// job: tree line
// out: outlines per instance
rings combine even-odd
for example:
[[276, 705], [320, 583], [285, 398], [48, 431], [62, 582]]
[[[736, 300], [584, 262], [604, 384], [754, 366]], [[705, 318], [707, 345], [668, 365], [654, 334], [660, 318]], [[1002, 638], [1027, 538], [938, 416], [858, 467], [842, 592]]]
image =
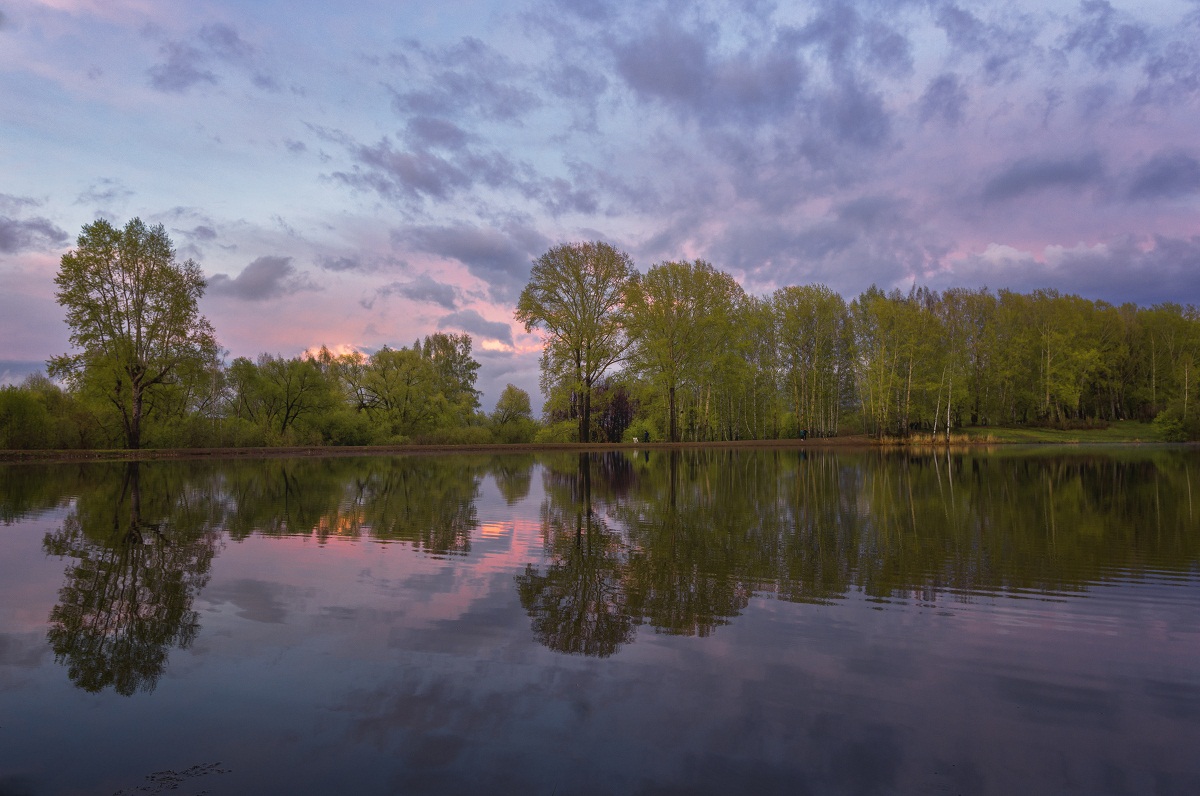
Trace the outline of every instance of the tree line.
[[[653, 434], [671, 441], [761, 439], [855, 432], [881, 437], [948, 434], [963, 426], [1097, 427], [1116, 420], [1153, 421], [1161, 439], [1200, 438], [1200, 413], [1195, 394], [1200, 346], [1200, 314], [1195, 306], [1111, 304], [1053, 290], [1018, 291], [956, 288], [940, 292], [914, 285], [907, 293], [873, 286], [849, 301], [824, 285], [786, 286], [762, 297], [746, 293], [732, 276], [701, 260], [660, 262], [643, 273], [635, 271], [628, 256], [601, 242], [557, 246], [537, 260], [515, 317], [546, 340], [541, 368], [550, 434], [587, 441]], [[624, 428], [605, 414], [615, 405], [623, 407]]]
[[404, 347], [387, 346], [369, 355], [355, 351], [335, 355], [326, 347], [291, 358], [265, 353], [254, 360], [241, 356], [226, 365], [211, 325], [197, 310], [205, 285], [198, 265], [192, 259], [180, 264], [162, 224], [151, 228], [135, 218], [120, 229], [102, 219], [84, 227], [75, 248], [63, 256], [56, 279], [58, 301], [64, 308], [74, 352], [51, 358], [47, 375], [35, 374], [19, 386], [0, 389], [0, 449], [141, 447], [199, 447], [398, 444], [412, 442], [511, 442], [531, 439], [536, 429], [528, 394], [509, 384], [490, 416], [482, 414], [476, 382], [479, 365], [472, 356], [469, 335], [437, 332]]
[[915, 285], [906, 293], [873, 286], [849, 301], [824, 285], [785, 286], [764, 297], [748, 294], [732, 276], [701, 260], [660, 262], [640, 273], [628, 255], [601, 241], [557, 245], [537, 259], [515, 309], [515, 319], [543, 339], [540, 386], [545, 399], [542, 422], [533, 420], [529, 394], [510, 383], [489, 415], [482, 413], [470, 335], [438, 332], [396, 348], [336, 354], [324, 348], [291, 358], [268, 354], [224, 362], [213, 328], [196, 309], [206, 283], [194, 261], [179, 263], [164, 228], [134, 219], [121, 229], [102, 219], [85, 226], [74, 249], [63, 256], [55, 281], [75, 352], [49, 359], [47, 372], [0, 390], [0, 449], [395, 444], [414, 442], [730, 441], [865, 433], [876, 437], [945, 436], [964, 426], [1100, 426], [1119, 419], [1153, 422], [1159, 439], [1200, 439], [1200, 413], [1195, 394], [1200, 346], [1200, 314], [1193, 305], [1115, 305], [1046, 289], [1026, 293], [960, 288], [939, 292]]

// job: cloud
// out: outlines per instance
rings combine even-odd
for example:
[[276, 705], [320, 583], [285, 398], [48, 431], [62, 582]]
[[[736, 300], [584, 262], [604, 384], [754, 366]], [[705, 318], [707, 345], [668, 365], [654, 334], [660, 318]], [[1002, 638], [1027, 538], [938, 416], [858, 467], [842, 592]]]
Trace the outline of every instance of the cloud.
[[586, 69], [578, 65], [569, 63], [558, 63], [542, 72], [542, 79], [547, 88], [558, 97], [578, 102], [582, 100], [592, 102], [608, 88], [610, 82], [603, 73]]
[[651, 29], [612, 47], [618, 72], [639, 99], [648, 102], [659, 102], [685, 115], [700, 117], [710, 123], [727, 123], [740, 120], [756, 123], [786, 115], [794, 110], [807, 72], [796, 51], [790, 34], [786, 30], [761, 46], [748, 47], [723, 57], [717, 55], [714, 29], [689, 30], [666, 18], [659, 20]]
[[1200, 192], [1200, 161], [1181, 151], [1169, 151], [1158, 154], [1143, 164], [1136, 170], [1128, 192], [1129, 198], [1139, 200], [1166, 198], [1179, 198]]
[[482, 338], [494, 339], [509, 346], [514, 346], [510, 324], [503, 322], [492, 322], [485, 319], [476, 311], [472, 309], [466, 309], [442, 317], [438, 322], [438, 329], [458, 329]]
[[219, 59], [234, 63], [245, 64], [250, 62], [254, 54], [254, 48], [243, 40], [235, 29], [226, 24], [218, 23], [200, 28], [199, 38]]
[[968, 95], [957, 76], [951, 73], [943, 73], [930, 81], [918, 104], [919, 119], [924, 122], [936, 119], [949, 127], [956, 127], [963, 121], [968, 100]]
[[409, 120], [407, 126], [407, 137], [418, 146], [436, 147], [451, 150], [462, 150], [466, 145], [470, 137], [464, 130], [452, 122], [441, 118], [422, 116], [418, 116]]
[[867, 54], [866, 61], [882, 73], [895, 78], [907, 77], [913, 70], [913, 58], [911, 44], [908, 39], [896, 31], [877, 22], [873, 22], [868, 26], [864, 39]]
[[1200, 295], [1200, 236], [1185, 238], [1158, 235], [1148, 238], [1125, 236], [1100, 244], [1069, 249], [1057, 246], [1047, 246], [1040, 256], [993, 243], [984, 252], [954, 261], [939, 279], [931, 280], [931, 286], [942, 288], [954, 285], [997, 285], [1020, 292], [1051, 288], [1117, 304], [1133, 302], [1143, 306]]
[[118, 179], [106, 178], [99, 178], [77, 196], [74, 204], [81, 205], [106, 206], [111, 203], [123, 201], [134, 196], [135, 192]]
[[1080, 189], [1096, 182], [1103, 176], [1104, 170], [1099, 153], [1090, 153], [1077, 158], [1053, 159], [1023, 158], [1012, 164], [988, 181], [982, 192], [983, 199], [988, 202], [1008, 200], [1027, 194], [1052, 188]]
[[205, 225], [198, 225], [191, 230], [183, 233], [194, 240], [201, 241], [210, 241], [215, 240], [218, 236], [216, 232], [211, 226]]
[[149, 69], [150, 85], [157, 90], [169, 93], [185, 93], [194, 86], [204, 83], [216, 85], [220, 77], [209, 67], [212, 60], [233, 66], [247, 75], [255, 87], [276, 93], [280, 88], [277, 80], [258, 65], [255, 47], [243, 39], [235, 28], [225, 23], [216, 23], [201, 27], [196, 34], [194, 44], [184, 41], [169, 41], [160, 46], [160, 54], [164, 60]]
[[881, 147], [888, 141], [891, 131], [891, 122], [880, 94], [854, 82], [848, 82], [839, 86], [824, 98], [820, 106], [820, 117], [824, 125], [835, 141], [850, 143], [864, 149], [873, 149]]
[[319, 288], [303, 275], [298, 273], [291, 263], [292, 258], [284, 256], [262, 256], [247, 265], [237, 277], [231, 277], [225, 274], [216, 274], [208, 280], [208, 290], [211, 295], [225, 296], [246, 301], [261, 301]]
[[206, 56], [197, 48], [182, 42], [168, 42], [160, 47], [160, 53], [165, 59], [163, 63], [157, 64], [149, 69], [150, 85], [157, 90], [168, 93], [184, 93], [194, 86], [203, 83], [214, 84], [218, 82], [217, 76], [206, 67]]
[[1150, 37], [1144, 27], [1128, 22], [1118, 22], [1116, 10], [1105, 0], [1085, 0], [1082, 4], [1085, 18], [1066, 38], [1065, 49], [1069, 51], [1078, 49], [1084, 52], [1094, 64], [1102, 68], [1123, 64], [1140, 58], [1147, 54]]
[[334, 171], [333, 178], [354, 188], [374, 191], [386, 199], [419, 201], [426, 198], [444, 201], [461, 191], [480, 184], [496, 188], [517, 186], [518, 168], [500, 152], [478, 153], [463, 150], [444, 156], [420, 147], [407, 150], [398, 149], [386, 135], [375, 145], [367, 146], [346, 142], [355, 163], [352, 172]]
[[616, 53], [618, 70], [629, 86], [636, 92], [648, 97], [686, 105], [699, 105], [709, 79], [708, 42], [698, 34], [684, 30], [664, 20], [660, 20], [652, 31], [619, 47]]
[[[436, 280], [426, 273], [407, 281], [396, 281], [382, 287], [376, 293], [377, 298], [397, 295], [415, 301], [435, 304], [449, 310], [456, 309], [460, 292], [457, 287]], [[374, 306], [374, 298], [362, 305], [369, 309]]]
[[507, 231], [459, 224], [451, 226], [415, 226], [393, 231], [393, 244], [461, 262], [473, 276], [485, 283], [491, 296], [497, 301], [513, 301], [527, 280], [531, 262], [546, 246], [546, 240], [539, 234], [526, 228], [513, 228]]
[[[1156, 101], [1163, 104], [1170, 104], [1179, 96], [1189, 96], [1200, 92], [1200, 49], [1191, 41], [1172, 41], [1147, 61], [1145, 73], [1149, 83], [1138, 95], [1136, 100], [1141, 103]], [[1195, 24], [1189, 29], [1184, 30], [1195, 35]]]
[[977, 17], [969, 11], [963, 9], [953, 3], [946, 3], [939, 8], [936, 20], [937, 26], [942, 29], [952, 45], [963, 51], [974, 52], [985, 50], [989, 46], [987, 26]]
[[410, 42], [399, 60], [404, 64], [414, 65], [404, 70], [406, 89], [393, 91], [393, 106], [399, 113], [451, 118], [459, 115], [498, 121], [514, 121], [540, 106], [542, 101], [536, 93], [520, 84], [525, 78], [525, 69], [476, 37], [466, 37], [454, 44], [440, 48], [427, 48], [417, 42]]
[[48, 248], [66, 243], [69, 238], [68, 234], [48, 219], [40, 217], [21, 219], [0, 215], [0, 253], [11, 254], [26, 250]]

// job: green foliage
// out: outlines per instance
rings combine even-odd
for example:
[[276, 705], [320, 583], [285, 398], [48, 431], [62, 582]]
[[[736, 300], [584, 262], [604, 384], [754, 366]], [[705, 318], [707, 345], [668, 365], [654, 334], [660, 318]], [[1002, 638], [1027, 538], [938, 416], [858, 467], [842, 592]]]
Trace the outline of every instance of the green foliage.
[[532, 442], [539, 429], [538, 424], [533, 420], [530, 397], [527, 392], [509, 383], [497, 401], [494, 411], [489, 418], [495, 441], [508, 444]]
[[1167, 442], [1183, 442], [1189, 438], [1179, 413], [1171, 410], [1165, 410], [1157, 415], [1152, 424], [1155, 435], [1159, 440]]
[[528, 331], [541, 330], [545, 336], [541, 366], [543, 390], [548, 396], [555, 386], [565, 386], [571, 396], [572, 416], [579, 420], [578, 438], [585, 442], [590, 441], [592, 388], [607, 370], [621, 359], [627, 347], [624, 325], [623, 295], [633, 272], [632, 262], [628, 255], [603, 242], [562, 244], [551, 249], [534, 262], [529, 282], [519, 297], [515, 317]]
[[765, 297], [747, 295], [731, 276], [702, 261], [665, 261], [638, 275], [627, 255], [602, 242], [563, 244], [537, 259], [514, 314], [527, 330], [542, 333], [543, 426], [532, 418], [530, 395], [510, 383], [487, 417], [479, 411], [478, 364], [467, 334], [436, 332], [404, 347], [335, 355], [326, 348], [294, 359], [267, 354], [220, 364], [212, 329], [196, 308], [205, 284], [195, 262], [177, 263], [165, 230], [133, 220], [120, 230], [101, 220], [84, 227], [75, 250], [64, 255], [56, 282], [77, 352], [50, 360], [50, 373], [64, 381], [65, 390], [42, 375], [0, 392], [0, 446], [7, 448], [174, 447], [401, 444], [412, 441], [451, 443], [656, 439], [729, 440], [864, 433], [880, 436], [958, 436], [966, 426], [1091, 430], [1126, 421], [1154, 422], [1160, 438], [1200, 439], [1200, 312], [1193, 306], [1118, 307], [1047, 289], [1026, 294], [978, 289], [883, 291], [873, 286], [849, 302], [823, 285], [786, 286]]
[[578, 442], [578, 424], [571, 420], [563, 420], [547, 424], [539, 428], [534, 436], [533, 441], [537, 443], [569, 443]]
[[496, 426], [522, 419], [532, 419], [532, 413], [530, 397], [527, 392], [510, 383], [505, 388], [498, 400], [490, 419]]
[[421, 435], [414, 439], [415, 443], [425, 445], [489, 445], [497, 442], [493, 429], [483, 426], [458, 426], [456, 427], [446, 427]]
[[50, 429], [52, 419], [46, 407], [31, 391], [19, 389], [15, 387], [0, 388], [0, 449], [29, 449], [42, 447], [51, 436]]
[[186, 371], [200, 371], [216, 362], [218, 348], [211, 325], [197, 310], [205, 285], [199, 266], [192, 260], [179, 264], [163, 225], [148, 227], [136, 217], [119, 231], [103, 218], [83, 227], [75, 249], [63, 255], [55, 281], [57, 302], [65, 308], [71, 343], [79, 352], [50, 359], [50, 373], [76, 384], [85, 379], [96, 385], [116, 409], [126, 446], [136, 449], [142, 446], [142, 421], [147, 412], [147, 403], [155, 400]]
[[625, 294], [628, 330], [631, 342], [630, 368], [656, 385], [665, 394], [666, 424], [669, 441], [679, 441], [679, 391], [690, 388], [695, 389], [704, 383], [708, 364], [713, 353], [730, 334], [735, 307], [742, 296], [742, 290], [730, 276], [719, 271], [707, 262], [664, 262], [651, 267], [645, 275], [633, 275]]
[[540, 429], [539, 423], [525, 416], [493, 426], [491, 430], [496, 442], [508, 444], [529, 443], [534, 441]]

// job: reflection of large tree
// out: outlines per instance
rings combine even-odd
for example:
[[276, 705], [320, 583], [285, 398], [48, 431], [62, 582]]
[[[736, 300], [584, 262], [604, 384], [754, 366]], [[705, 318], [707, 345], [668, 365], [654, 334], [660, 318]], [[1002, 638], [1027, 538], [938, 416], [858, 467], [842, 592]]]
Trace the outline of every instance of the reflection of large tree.
[[[176, 492], [157, 482], [154, 490], [144, 490], [138, 463], [129, 463], [122, 479], [112, 479], [78, 498], [76, 506], [58, 531], [46, 535], [43, 545], [48, 554], [72, 557], [58, 603], [51, 611], [48, 638], [57, 660], [67, 665], [70, 678], [77, 686], [94, 693], [109, 687], [123, 695], [152, 690], [165, 667], [170, 647], [187, 648], [199, 630], [198, 613], [192, 609], [193, 599], [206, 582], [219, 537], [208, 522], [196, 522], [196, 494], [187, 490]], [[151, 500], [143, 500], [143, 491], [152, 492]], [[179, 508], [178, 501], [194, 504]]]
[[547, 499], [542, 508], [542, 529], [546, 548], [553, 560], [544, 574], [531, 564], [516, 579], [521, 603], [532, 619], [534, 632], [540, 642], [555, 651], [603, 657], [611, 655], [631, 640], [634, 632], [632, 619], [625, 606], [623, 553], [625, 546], [619, 534], [609, 528], [593, 508], [591, 456], [581, 452], [576, 473], [547, 472]]
[[628, 523], [632, 546], [629, 563], [629, 610], [662, 633], [706, 636], [744, 610], [751, 592], [749, 556], [755, 555], [751, 547], [736, 542], [746, 529], [748, 515], [735, 510], [733, 502], [746, 496], [738, 490], [721, 489], [719, 483], [710, 480], [681, 482], [682, 455], [678, 450], [667, 453], [667, 467], [657, 467], [645, 474], [636, 497], [624, 504], [618, 514]]

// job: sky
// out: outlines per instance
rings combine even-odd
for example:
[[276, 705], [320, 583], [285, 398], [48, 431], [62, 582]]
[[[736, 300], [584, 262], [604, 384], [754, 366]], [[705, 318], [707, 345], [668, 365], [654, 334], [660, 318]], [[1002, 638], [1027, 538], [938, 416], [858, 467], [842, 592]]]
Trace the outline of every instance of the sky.
[[538, 399], [539, 340], [512, 319], [534, 259], [558, 243], [602, 239], [629, 253], [640, 271], [665, 260], [705, 259], [760, 296], [786, 285], [820, 283], [850, 299], [869, 287], [1056, 289], [1114, 303], [1200, 302], [1200, 0], [741, 2], [605, 2], [601, 0], [308, 2], [304, 0], [0, 0], [0, 380], [12, 382], [70, 347], [53, 277], [83, 226], [99, 218], [165, 225], [181, 260], [194, 258], [209, 279], [201, 307], [230, 358], [267, 352], [291, 357], [323, 344], [337, 351], [406, 346], [434, 331], [470, 333], [487, 412], [510, 381]]

